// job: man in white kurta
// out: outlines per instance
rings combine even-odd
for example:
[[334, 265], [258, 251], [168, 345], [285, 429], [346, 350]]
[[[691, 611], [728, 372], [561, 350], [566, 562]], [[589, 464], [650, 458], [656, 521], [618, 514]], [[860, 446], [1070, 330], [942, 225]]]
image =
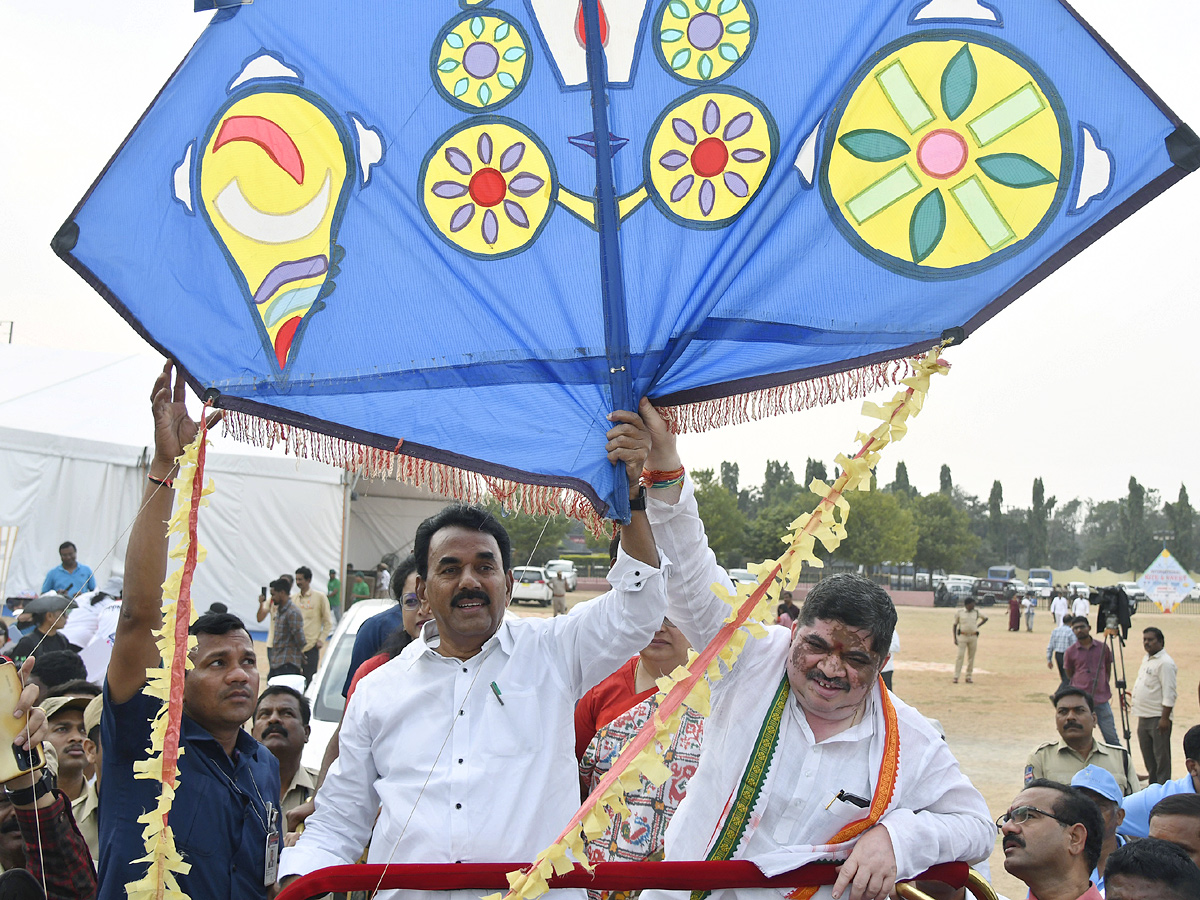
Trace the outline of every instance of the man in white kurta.
[[[702, 760], [666, 833], [666, 859], [707, 859], [729, 816], [768, 711], [787, 671], [790, 687], [776, 745], [761, 790], [731, 857], [752, 860], [770, 876], [818, 859], [848, 860], [858, 842], [869, 849], [842, 867], [848, 878], [861, 868], [865, 877], [853, 881], [854, 897], [886, 897], [892, 880], [869, 872], [874, 860], [887, 859], [883, 828], [895, 861], [891, 879], [912, 878], [937, 862], [976, 862], [989, 856], [996, 832], [981, 794], [965, 779], [947, 746], [921, 714], [890, 694], [899, 734], [899, 774], [894, 791], [878, 824], [858, 837], [835, 845], [827, 844], [842, 828], [864, 817], [876, 790], [884, 754], [884, 704], [877, 676], [886, 657], [891, 626], [874, 651], [872, 681], [862, 706], [831, 735], [826, 723], [815, 726], [825, 737], [819, 740], [800, 695], [814, 690], [811, 677], [799, 691], [789, 657], [799, 659], [806, 633], [814, 628], [823, 642], [844, 623], [805, 619], [813, 596], [810, 592], [793, 631], [774, 625], [765, 638], [748, 640], [731, 673], [714, 685]], [[669, 617], [697, 648], [708, 645], [730, 610], [708, 587], [716, 581], [732, 589], [732, 583], [709, 550], [702, 566], [677, 566], [668, 582]], [[689, 479], [679, 488], [651, 492], [648, 510], [659, 549], [667, 557], [681, 549], [708, 545]], [[853, 673], [832, 666], [821, 690], [831, 698], [839, 682], [853, 683]], [[647, 468], [668, 470], [678, 466], [678, 458], [658, 457], [661, 436], [655, 431], [655, 447]], [[736, 897], [780, 897], [779, 890], [736, 891]], [[715, 891], [711, 900], [733, 900], [734, 891]], [[817, 897], [832, 896], [827, 886]]]
[[[558, 618], [504, 619], [513, 581], [503, 529], [496, 520], [445, 522], [446, 510], [419, 527], [413, 549], [418, 561], [418, 594], [435, 617], [400, 655], [362, 679], [345, 713], [340, 734], [340, 754], [315, 797], [315, 808], [295, 846], [283, 851], [280, 879], [332, 865], [354, 863], [370, 840], [369, 861], [438, 863], [528, 861], [553, 842], [579, 805], [578, 779], [574, 748], [575, 701], [648, 643], [666, 615], [664, 577], [671, 563], [656, 553], [641, 497], [633, 497], [632, 523], [622, 529], [622, 548], [608, 578], [614, 589]], [[610, 461], [624, 460], [632, 484], [636, 485], [649, 440], [634, 414], [617, 412], [612, 415], [621, 424], [609, 432]], [[428, 892], [428, 898], [460, 900], [483, 892]], [[397, 892], [395, 896], [416, 897], [418, 892]]]

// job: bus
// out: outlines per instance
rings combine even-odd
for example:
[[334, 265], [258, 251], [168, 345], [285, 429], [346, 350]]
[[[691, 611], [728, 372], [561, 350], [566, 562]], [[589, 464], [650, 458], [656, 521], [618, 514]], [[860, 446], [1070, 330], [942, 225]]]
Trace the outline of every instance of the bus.
[[1009, 565], [997, 566], [989, 567], [987, 577], [989, 580], [1012, 581], [1016, 579], [1016, 570], [1015, 566]]
[[1052, 587], [1054, 582], [1052, 570], [1048, 568], [1030, 568], [1029, 575], [1030, 580], [1035, 579], [1044, 579]]

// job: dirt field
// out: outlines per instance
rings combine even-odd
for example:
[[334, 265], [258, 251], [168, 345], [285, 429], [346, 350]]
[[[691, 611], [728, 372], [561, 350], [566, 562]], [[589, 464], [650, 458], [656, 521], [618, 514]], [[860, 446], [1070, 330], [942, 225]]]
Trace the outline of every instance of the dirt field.
[[[981, 610], [990, 618], [981, 631], [974, 684], [951, 684], [955, 652], [950, 633], [951, 609], [899, 607], [901, 650], [897, 657], [894, 687], [897, 694], [928, 717], [939, 720], [964, 771], [984, 796], [994, 817], [1004, 811], [1021, 787], [1026, 757], [1040, 742], [1057, 738], [1048, 696], [1058, 685], [1057, 671], [1047, 670], [1044, 657], [1053, 618], [1044, 608], [1035, 615], [1034, 632], [1007, 632], [1007, 612], [998, 606]], [[1143, 654], [1140, 629], [1153, 624], [1164, 631], [1167, 651], [1180, 667], [1179, 692], [1173, 735], [1173, 778], [1185, 774], [1182, 738], [1187, 729], [1200, 721], [1196, 683], [1200, 673], [1200, 617], [1141, 612], [1136, 617], [1124, 654], [1130, 690]], [[998, 841], [991, 858], [993, 884], [1001, 894], [1014, 898], [1024, 896], [1025, 888], [1003, 870], [1003, 860]], [[519, 614], [544, 615], [549, 612], [522, 603], [514, 608]], [[595, 595], [581, 591], [569, 595], [570, 606]], [[1139, 773], [1145, 769], [1133, 734], [1133, 752]]]

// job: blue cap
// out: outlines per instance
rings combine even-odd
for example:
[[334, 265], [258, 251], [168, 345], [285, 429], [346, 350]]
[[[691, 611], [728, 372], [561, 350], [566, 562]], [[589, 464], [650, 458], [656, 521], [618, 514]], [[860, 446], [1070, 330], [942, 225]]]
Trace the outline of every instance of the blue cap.
[[1071, 787], [1088, 789], [1118, 804], [1122, 803], [1123, 795], [1113, 774], [1107, 770], [1095, 765], [1088, 765], [1075, 774], [1071, 781]]

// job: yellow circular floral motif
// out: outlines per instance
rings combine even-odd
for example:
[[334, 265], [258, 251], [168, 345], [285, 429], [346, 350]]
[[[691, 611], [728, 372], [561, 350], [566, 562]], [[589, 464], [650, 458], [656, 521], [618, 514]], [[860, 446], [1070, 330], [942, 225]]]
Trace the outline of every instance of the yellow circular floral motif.
[[499, 13], [488, 12], [467, 15], [454, 22], [442, 35], [432, 57], [433, 77], [443, 96], [453, 104], [465, 110], [495, 109], [513, 99], [525, 85], [530, 60], [528, 40], [516, 21]]
[[757, 22], [751, 0], [665, 0], [657, 17], [658, 37], [656, 48], [660, 61], [666, 69], [683, 81], [699, 84], [718, 80], [727, 75], [742, 62], [753, 44]]
[[870, 256], [874, 250], [906, 266], [919, 266], [924, 272], [972, 267], [1014, 246], [1049, 221], [1061, 202], [1071, 171], [1069, 120], [1052, 87], [997, 43], [942, 38], [916, 39], [881, 57], [861, 78], [827, 133], [822, 189], [841, 228], [861, 240]]
[[645, 176], [654, 202], [670, 217], [690, 227], [715, 228], [728, 224], [743, 210], [763, 184], [776, 152], [777, 136], [774, 123], [764, 108], [742, 92], [723, 89], [692, 93], [667, 110], [661, 116], [644, 157]]
[[473, 256], [491, 258], [518, 253], [532, 243], [548, 219], [556, 198], [557, 178], [546, 149], [536, 137], [512, 120], [491, 117], [473, 120], [443, 136], [426, 157], [421, 176], [421, 192], [425, 215], [438, 233], [451, 244]]

